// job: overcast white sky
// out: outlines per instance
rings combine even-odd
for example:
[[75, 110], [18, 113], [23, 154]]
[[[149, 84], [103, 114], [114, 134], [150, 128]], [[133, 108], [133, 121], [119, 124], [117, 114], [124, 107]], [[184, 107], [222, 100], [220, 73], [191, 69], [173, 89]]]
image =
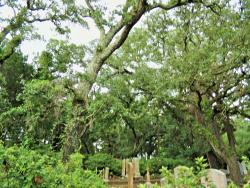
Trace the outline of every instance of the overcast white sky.
[[[98, 38], [99, 34], [98, 30], [92, 20], [89, 19], [89, 29], [87, 29], [75, 24], [71, 24], [70, 27], [71, 31], [70, 38], [70, 42], [77, 44], [86, 44], [93, 40]], [[34, 56], [39, 52], [40, 52], [45, 49], [46, 45], [46, 41], [34, 40], [29, 40], [31, 41], [26, 41], [22, 42], [21, 46], [21, 50], [22, 50], [24, 54], [29, 55], [29, 61], [31, 61]], [[48, 22], [43, 22], [45, 23], [37, 23], [34, 25], [38, 28], [38, 33], [42, 35], [46, 40], [47, 41], [52, 38], [61, 39], [67, 39], [63, 36], [61, 36], [53, 30], [53, 26], [52, 24]], [[111, 9], [111, 11], [115, 9], [120, 5], [126, 1], [124, 0], [103, 0], [102, 2], [107, 6], [110, 11]], [[80, 5], [81, 4], [85, 1], [82, 0], [78, 0]]]
[[[77, 44], [85, 44], [99, 37], [99, 33], [95, 25], [91, 20], [89, 23], [89, 29], [87, 29], [80, 27], [81, 26], [71, 24], [70, 26], [71, 30], [70, 38], [70, 42]], [[21, 45], [21, 50], [22, 50], [24, 54], [29, 55], [29, 61], [31, 61], [34, 56], [35, 55], [45, 49], [46, 45], [46, 42], [38, 40], [31, 40], [29, 41], [23, 41]], [[57, 33], [53, 31], [53, 26], [49, 22], [45, 22], [43, 23], [37, 23], [34, 25], [38, 28], [38, 33], [42, 35], [46, 40], [47, 41], [52, 38], [63, 39], [65, 39], [65, 37], [61, 36]], [[125, 2], [125, 0], [102, 0], [101, 2], [109, 8], [107, 9], [111, 11], [113, 10], [117, 8], [117, 7]], [[11, 15], [11, 10], [5, 10], [1, 12], [0, 13], [0, 17], [4, 16]], [[84, 4], [84, 0], [78, 0], [79, 5], [80, 4]], [[231, 3], [234, 2], [235, 4], [238, 0], [232, 0]], [[163, 0], [164, 2], [167, 0]]]

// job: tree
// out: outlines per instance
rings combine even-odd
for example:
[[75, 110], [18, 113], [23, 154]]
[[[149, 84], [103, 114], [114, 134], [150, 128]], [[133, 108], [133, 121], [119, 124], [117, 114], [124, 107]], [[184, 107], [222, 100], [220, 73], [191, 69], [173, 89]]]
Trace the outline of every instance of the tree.
[[[106, 9], [97, 5], [93, 5], [91, 1], [87, 0], [85, 2], [88, 8], [89, 15], [94, 21], [100, 33], [100, 37], [92, 54], [88, 64], [85, 71], [80, 80], [77, 90], [75, 90], [75, 97], [73, 101], [74, 110], [76, 115], [75, 121], [72, 125], [67, 127], [67, 134], [64, 147], [64, 160], [67, 160], [69, 155], [74, 152], [81, 148], [81, 143], [80, 139], [83, 133], [87, 130], [89, 126], [88, 119], [86, 119], [87, 110], [88, 106], [88, 97], [91, 91], [92, 87], [96, 80], [98, 74], [108, 58], [119, 48], [120, 48], [128, 36], [131, 30], [144, 14], [158, 8], [168, 11], [175, 8], [187, 5], [191, 3], [197, 3], [204, 4], [199, 1], [171, 1], [165, 4], [161, 2], [154, 1], [153, 3], [146, 0], [142, 0], [136, 1], [127, 0], [121, 10], [115, 11], [109, 19], [106, 19], [103, 9]], [[116, 17], [119, 17], [119, 21], [115, 20], [114, 22], [109, 21]], [[205, 4], [205, 6], [212, 8], [214, 6]]]
[[[157, 44], [165, 46], [162, 72], [161, 73], [163, 77], [159, 77], [159, 83], [164, 83], [160, 88], [165, 88], [162, 92], [166, 94], [165, 100], [166, 108], [171, 108], [177, 105], [189, 116], [196, 121], [196, 125], [210, 143], [217, 155], [223, 159], [229, 167], [232, 180], [239, 185], [242, 183], [242, 179], [239, 168], [234, 136], [234, 119], [237, 115], [245, 118], [249, 118], [248, 110], [249, 106], [248, 100], [249, 90], [249, 58], [248, 45], [249, 37], [245, 37], [250, 28], [247, 20], [241, 18], [240, 13], [235, 10], [228, 8], [224, 9], [219, 16], [212, 15], [205, 10], [192, 8], [189, 7], [178, 12], [180, 16], [180, 20], [172, 20], [166, 15], [159, 15], [159, 18], [149, 21], [153, 33], [157, 27], [160, 36], [152, 40]], [[154, 26], [160, 18], [165, 24], [162, 28], [162, 24], [158, 27]], [[222, 138], [224, 133], [227, 137], [227, 143]], [[159, 99], [164, 102], [163, 94]], [[160, 78], [166, 80], [165, 82], [161, 82]], [[170, 29], [170, 32], [163, 32]], [[192, 19], [194, 15], [197, 19]]]
[[[202, 135], [211, 146], [218, 156], [223, 159], [229, 167], [232, 180], [239, 185], [243, 184], [239, 169], [234, 132], [234, 119], [239, 116], [249, 119], [249, 50], [249, 38], [247, 34], [249, 30], [249, 24], [246, 15], [242, 17], [242, 12], [238, 12], [230, 7], [225, 6], [225, 9], [221, 10], [220, 15], [216, 10], [212, 14], [198, 5], [181, 9], [176, 12], [179, 19], [174, 19], [163, 12], [151, 17], [148, 21], [148, 34], [142, 31], [144, 37], [149, 38], [130, 43], [130, 48], [127, 48], [125, 61], [139, 61], [154, 62], [155, 66], [160, 65], [157, 77], [151, 76], [152, 85], [142, 85], [143, 89], [149, 92], [162, 107], [162, 109], [168, 111], [179, 121], [183, 118]], [[143, 80], [146, 77], [145, 70], [142, 70], [144, 74], [138, 82], [144, 83]], [[126, 69], [120, 68], [120, 72], [126, 72]], [[134, 50], [140, 49], [143, 45], [143, 50], [137, 50], [137, 55]], [[183, 113], [182, 117], [178, 116], [178, 113]], [[225, 134], [228, 140], [223, 140]], [[140, 38], [138, 34], [133, 38]], [[152, 46], [145, 46], [145, 44], [151, 44]], [[154, 35], [157, 31], [158, 35]]]
[[61, 149], [63, 132], [66, 124], [71, 114], [71, 108], [69, 104], [71, 97], [71, 91], [67, 90], [64, 86], [72, 78], [63, 76], [63, 74], [70, 74], [70, 65], [81, 59], [84, 54], [81, 48], [73, 44], [67, 44], [63, 41], [52, 40], [47, 44], [47, 49], [34, 59], [34, 66], [25, 63], [26, 58], [20, 53], [22, 52], [12, 54], [10, 58], [7, 59], [0, 70], [2, 78], [1, 87], [2, 108], [0, 116], [1, 120], [1, 136], [4, 144], [10, 146], [14, 144], [23, 144], [30, 148], [37, 148], [45, 146], [52, 146], [53, 149], [58, 151]]
[[[163, 109], [163, 105], [159, 100], [155, 100], [157, 95], [160, 95], [157, 81], [160, 73], [158, 69], [150, 67], [145, 61], [150, 57], [154, 56], [159, 59], [158, 47], [154, 45], [147, 45], [151, 35], [147, 30], [135, 29], [123, 45], [107, 62], [107, 63], [100, 73], [95, 84], [95, 88], [90, 97], [89, 110], [92, 115], [94, 120], [89, 130], [88, 135], [85, 131], [83, 148], [87, 147], [91, 148], [93, 142], [98, 145], [98, 151], [112, 154], [117, 157], [148, 156], [156, 156], [163, 155], [168, 158], [183, 157], [192, 159], [199, 155], [203, 155], [208, 148], [206, 144], [196, 133], [195, 137], [192, 125], [193, 121], [185, 120], [184, 113], [178, 109], [174, 109], [171, 111]], [[205, 148], [201, 152], [201, 148]], [[147, 46], [143, 48], [140, 46]]]
[[48, 21], [53, 23], [59, 33], [65, 34], [69, 31], [69, 27], [63, 27], [62, 25], [63, 21], [69, 21], [78, 23], [82, 26], [86, 26], [86, 22], [82, 18], [86, 16], [86, 10], [75, 6], [74, 1], [64, 1], [60, 2], [55, 0], [50, 0], [45, 2], [38, 0], [15, 1], [3, 0], [0, 4], [1, 11], [6, 12], [10, 12], [10, 14], [7, 14], [1, 18], [2, 25], [0, 29], [0, 65], [4, 64], [7, 59], [12, 55], [20, 44], [24, 39], [31, 39], [36, 38], [40, 35], [34, 32], [33, 23], [38, 22], [43, 22]]
[[20, 52], [14, 52], [11, 57], [6, 60], [6, 63], [1, 66], [0, 72], [5, 79], [6, 83], [5, 87], [8, 93], [8, 97], [10, 102], [12, 106], [16, 107], [16, 106], [20, 105], [20, 102], [16, 100], [18, 94], [22, 92], [23, 87], [23, 83], [24, 81], [32, 79], [34, 71], [32, 65], [27, 64], [26, 61], [26, 57]]

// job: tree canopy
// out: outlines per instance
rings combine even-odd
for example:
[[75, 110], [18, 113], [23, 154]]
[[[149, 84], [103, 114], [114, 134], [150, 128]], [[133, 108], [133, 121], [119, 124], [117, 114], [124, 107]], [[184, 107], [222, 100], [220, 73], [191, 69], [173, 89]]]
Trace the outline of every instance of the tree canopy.
[[[44, 2], [38, 0], [16, 1], [5, 0], [0, 2], [0, 10], [11, 13], [0, 18], [0, 137], [4, 147], [19, 146], [22, 152], [33, 150], [45, 153], [54, 152], [55, 155], [59, 153], [63, 162], [69, 161], [71, 155], [78, 152], [91, 158], [85, 163], [91, 165], [96, 159], [90, 157], [96, 154], [110, 160], [106, 154], [118, 159], [140, 156], [144, 158], [152, 157], [173, 160], [171, 165], [188, 161], [192, 162], [197, 156], [206, 156], [211, 168], [222, 168], [228, 166], [231, 178], [236, 184], [241, 185], [243, 180], [238, 163], [243, 154], [250, 158], [249, 132], [250, 106], [249, 100], [250, 88], [249, 84], [250, 72], [250, 28], [249, 17], [250, 4], [247, 0], [238, 2], [227, 0], [214, 1], [188, 0], [155, 1], [147, 0], [126, 0], [114, 9], [109, 9], [103, 1], [86, 0], [81, 5], [78, 1], [70, 0], [61, 1], [53, 0]], [[28, 63], [27, 58], [20, 49], [20, 44], [26, 40], [42, 40], [42, 36], [36, 31], [36, 23], [51, 22], [58, 34], [69, 36], [71, 23], [87, 29], [91, 19], [99, 32], [99, 37], [88, 44], [76, 45], [69, 40], [47, 39], [47, 47], [32, 59], [32, 63]], [[80, 40], [87, 36], [78, 36]]]

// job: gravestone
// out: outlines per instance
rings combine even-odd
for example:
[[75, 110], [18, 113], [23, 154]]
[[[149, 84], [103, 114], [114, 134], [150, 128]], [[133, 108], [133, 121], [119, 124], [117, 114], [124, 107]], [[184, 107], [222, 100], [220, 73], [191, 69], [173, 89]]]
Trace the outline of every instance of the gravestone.
[[241, 175], [247, 175], [247, 170], [246, 166], [244, 162], [240, 163], [239, 163]]
[[133, 158], [132, 162], [134, 167], [134, 177], [139, 178], [137, 177], [141, 177], [140, 173], [139, 164], [139, 159], [137, 158]]
[[215, 186], [217, 188], [225, 188], [227, 187], [227, 183], [226, 174], [219, 170], [215, 169], [210, 169], [206, 170], [207, 177], [206, 175], [206, 177], [202, 177], [201, 179], [201, 183], [207, 188], [212, 187], [210, 186]]
[[150, 174], [148, 169], [147, 168], [146, 179], [146, 188], [152, 188], [152, 185], [150, 179]]
[[126, 175], [126, 160], [124, 158], [122, 161], [122, 177], [124, 178]]
[[174, 175], [175, 179], [177, 179], [181, 177], [184, 177], [189, 176], [190, 170], [188, 167], [184, 166], [176, 166], [178, 167], [174, 168]]
[[165, 178], [161, 178], [160, 181], [160, 185], [161, 187], [165, 187], [167, 184], [167, 182]]
[[129, 162], [128, 165], [128, 188], [133, 188], [133, 183], [134, 169], [133, 164]]
[[[238, 163], [240, 170], [241, 175], [247, 175], [247, 171], [246, 166], [244, 162], [240, 163], [238, 160]], [[229, 168], [227, 165], [227, 169], [230, 175], [230, 173]]]
[[229, 175], [229, 170], [227, 169], [220, 169], [220, 171], [221, 171], [227, 175]]
[[129, 173], [128, 167], [129, 169], [128, 165], [129, 167], [128, 163], [129, 165], [129, 160], [127, 159], [125, 159], [125, 177], [128, 177], [128, 171]]
[[104, 180], [107, 181], [109, 180], [109, 168], [107, 167], [105, 167], [104, 174]]

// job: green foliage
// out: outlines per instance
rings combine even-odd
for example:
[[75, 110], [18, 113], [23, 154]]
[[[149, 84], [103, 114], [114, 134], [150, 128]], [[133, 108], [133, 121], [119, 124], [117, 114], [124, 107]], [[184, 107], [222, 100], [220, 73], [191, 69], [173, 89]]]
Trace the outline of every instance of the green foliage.
[[84, 188], [88, 187], [93, 188], [104, 188], [106, 187], [103, 181], [96, 175], [92, 171], [83, 170], [82, 166], [82, 162], [83, 156], [77, 153], [71, 156], [69, 162], [65, 164], [61, 162], [59, 156], [54, 153], [44, 154], [43, 155], [33, 150], [29, 150], [22, 148], [15, 147], [5, 148], [0, 144], [0, 161], [1, 167], [0, 175], [1, 187], [40, 187], [63, 187], [71, 187]]
[[[149, 187], [145, 184], [141, 184], [140, 183], [139, 188], [146, 188]], [[156, 184], [154, 184], [150, 187], [155, 188], [159, 188], [161, 187]]]
[[206, 159], [202, 156], [201, 157], [197, 157], [195, 160], [196, 168], [197, 172], [203, 171], [204, 170], [209, 166]]
[[[56, 1], [48, 0], [45, 2], [39, 1], [27, 1], [27, 4], [20, 1], [5, 1], [0, 5], [0, 9], [8, 7], [14, 11], [13, 18], [2, 17], [3, 24], [0, 34], [0, 59], [2, 75], [0, 79], [0, 126], [1, 138], [5, 145], [22, 144], [27, 147], [40, 149], [46, 154], [56, 136], [59, 144], [67, 131], [66, 127], [72, 127], [72, 136], [70, 130], [68, 139], [70, 147], [68, 151], [74, 151], [75, 141], [83, 140], [82, 152], [94, 153], [98, 150], [109, 154], [99, 154], [86, 159], [86, 167], [93, 170], [109, 167], [113, 174], [120, 175], [121, 162], [112, 157], [122, 158], [148, 154], [146, 155], [155, 157], [147, 161], [141, 161], [143, 175], [148, 166], [152, 174], [158, 174], [161, 167], [165, 166], [171, 169], [178, 165], [187, 164], [188, 160], [204, 154], [212, 146], [216, 153], [226, 162], [235, 147], [220, 138], [227, 131], [228, 140], [234, 140], [234, 127], [236, 130], [237, 152], [241, 155], [249, 155], [249, 130], [246, 122], [234, 122], [236, 116], [249, 117], [249, 27], [249, 2], [241, 1], [241, 12], [231, 7], [227, 1], [220, 1], [224, 4], [218, 15], [212, 12], [213, 6], [205, 7], [200, 3], [174, 10], [172, 13], [155, 11], [147, 19], [142, 29], [137, 27], [119, 52], [113, 53], [124, 41], [131, 28], [146, 11], [153, 2], [155, 7], [165, 7], [157, 1], [147, 1], [128, 0], [126, 4], [109, 13], [98, 1], [87, 1], [87, 7], [75, 5], [75, 1], [71, 0]], [[88, 48], [71, 44], [66, 41], [52, 40], [34, 62], [37, 69], [36, 79], [29, 81], [32, 71], [31, 67], [22, 63], [27, 59], [22, 54], [14, 53], [21, 41], [33, 31], [29, 24], [36, 21], [43, 21], [44, 16], [55, 24], [57, 30], [62, 34], [69, 32], [69, 25], [61, 24], [61, 21], [71, 21], [82, 26], [87, 26], [86, 17], [92, 17], [100, 31], [100, 41]], [[197, 158], [195, 169], [183, 168], [184, 177], [177, 184], [190, 186], [196, 183], [193, 174], [206, 168], [205, 158]], [[73, 162], [65, 165], [75, 178], [80, 175], [73, 170], [79, 168], [81, 156], [76, 155]], [[80, 65], [84, 70], [80, 74], [71, 75], [73, 65]], [[55, 169], [64, 172], [64, 166], [58, 162]], [[29, 173], [38, 173], [35, 166], [31, 166]], [[38, 155], [31, 150], [36, 160], [41, 161]], [[66, 80], [70, 80], [71, 84], [60, 84]], [[42, 177], [46, 181], [42, 173], [32, 177]], [[62, 181], [70, 181], [66, 175]], [[165, 173], [170, 181], [172, 175]], [[179, 4], [193, 2], [186, 0]], [[19, 102], [15, 99], [19, 93]], [[172, 9], [166, 4], [165, 9]], [[107, 59], [113, 52], [112, 59]], [[76, 187], [79, 180], [74, 180]], [[116, 23], [118, 16], [121, 21]], [[91, 123], [84, 121], [91, 119]], [[71, 94], [75, 96], [73, 101]], [[31, 156], [28, 160], [33, 161]], [[231, 136], [229, 129], [231, 125]]]
[[241, 158], [242, 162], [246, 165], [247, 170], [250, 170], [250, 161], [248, 157], [246, 156], [242, 156]]
[[[61, 99], [66, 95], [62, 85], [58, 82], [54, 82], [47, 80], [40, 80], [33, 79], [33, 80], [25, 83], [23, 90], [24, 91], [18, 95], [18, 100], [22, 102], [21, 106], [11, 108], [6, 111], [0, 115], [1, 120], [0, 124], [4, 134], [3, 133], [2, 139], [5, 144], [11, 145], [12, 142], [17, 144], [22, 143], [27, 146], [39, 148], [42, 144], [51, 144], [53, 139], [54, 129], [59, 127], [57, 126], [63, 127], [63, 123], [67, 121], [69, 112], [71, 108], [67, 99]], [[8, 126], [11, 124], [13, 126]]]
[[165, 188], [180, 187], [203, 187], [200, 182], [201, 175], [199, 174], [195, 175], [193, 171], [193, 168], [189, 168], [184, 166], [179, 166], [178, 169], [178, 174], [175, 175], [175, 176], [166, 168], [162, 168], [161, 172], [167, 183], [167, 185], [163, 187]]
[[93, 171], [97, 169], [99, 171], [104, 169], [105, 167], [109, 167], [110, 173], [114, 175], [119, 176], [121, 175], [122, 163], [122, 161], [114, 158], [114, 157], [109, 154], [99, 153], [96, 154], [91, 156], [91, 155], [87, 157], [84, 161], [84, 167]]
[[11, 105], [16, 107], [17, 106], [21, 104], [21, 102], [16, 100], [17, 95], [22, 92], [23, 88], [23, 85], [24, 81], [32, 79], [34, 71], [32, 66], [26, 63], [26, 61], [27, 57], [26, 57], [19, 51], [14, 53], [5, 61], [5, 63], [1, 66], [0, 71], [0, 73], [3, 77], [5, 81], [5, 85], [3, 86], [0, 82], [0, 87], [4, 87], [6, 90], [8, 94], [8, 99], [11, 103]]
[[246, 181], [249, 187], [250, 185], [249, 186], [250, 181], [250, 172], [249, 174], [250, 168], [250, 161], [248, 157], [246, 156], [242, 156], [241, 158], [242, 162], [246, 167], [248, 173], [247, 174], [246, 176], [245, 174], [244, 181], [245, 183]]
[[20, 94], [19, 99], [23, 101], [23, 105], [22, 108], [25, 109], [25, 119], [27, 128], [25, 132], [26, 140], [25, 139], [26, 144], [33, 145], [34, 143], [38, 144], [43, 141], [41, 139], [50, 140], [52, 131], [54, 127], [60, 120], [58, 114], [61, 110], [60, 105], [63, 105], [64, 101], [59, 99], [62, 93], [62, 89], [60, 85], [56, 85], [48, 80], [37, 80], [33, 79], [32, 81], [25, 84], [24, 92]]
[[67, 41], [63, 41], [52, 39], [51, 39], [48, 44], [46, 49], [47, 50], [42, 52], [38, 59], [39, 68], [39, 72], [42, 79], [52, 79], [54, 75], [54, 77], [56, 77], [60, 76], [59, 73], [66, 73], [70, 69], [73, 64], [76, 65], [83, 65], [85, 53], [85, 48], [82, 44], [82, 46], [78, 46]]
[[235, 132], [236, 146], [237, 152], [239, 157], [244, 155], [248, 157], [250, 157], [250, 136], [249, 138], [250, 125], [249, 121], [248, 121], [241, 119], [237, 119], [235, 123], [236, 125], [237, 130]]
[[[232, 182], [231, 181], [227, 187], [230, 188], [238, 188], [238, 186]], [[244, 185], [244, 187], [245, 187], [245, 186]]]
[[3, 75], [0, 72], [0, 113], [4, 112], [5, 111], [10, 107], [10, 103], [8, 98], [8, 94], [6, 88], [6, 81]]
[[152, 158], [147, 160], [143, 159], [140, 160], [140, 168], [141, 174], [145, 175], [148, 167], [150, 174], [159, 175], [160, 173], [160, 168], [161, 170], [163, 166], [164, 167], [168, 169], [172, 169], [176, 167], [176, 166], [183, 165], [187, 165], [191, 166], [193, 164], [191, 161], [184, 159], [175, 159], [163, 157], [154, 157]]

